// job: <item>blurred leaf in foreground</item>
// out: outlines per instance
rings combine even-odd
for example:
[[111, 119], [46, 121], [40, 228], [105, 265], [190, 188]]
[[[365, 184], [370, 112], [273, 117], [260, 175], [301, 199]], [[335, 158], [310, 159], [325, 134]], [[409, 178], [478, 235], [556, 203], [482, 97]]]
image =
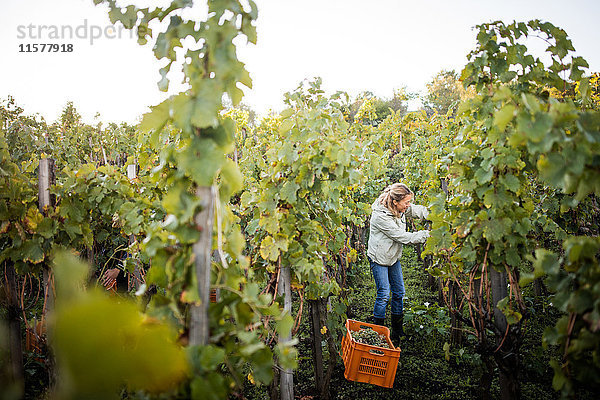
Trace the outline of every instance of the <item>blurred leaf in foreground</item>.
[[56, 255], [54, 268], [57, 282], [56, 312], [53, 319], [52, 341], [59, 369], [58, 398], [79, 398], [96, 399], [117, 398], [120, 389], [125, 386], [132, 390], [145, 390], [151, 392], [161, 392], [174, 388], [186, 375], [188, 367], [184, 350], [176, 344], [174, 331], [166, 325], [146, 318], [139, 312], [135, 304], [121, 299], [109, 298], [102, 291], [82, 291], [82, 279], [87, 273], [87, 266], [71, 255], [60, 253]]

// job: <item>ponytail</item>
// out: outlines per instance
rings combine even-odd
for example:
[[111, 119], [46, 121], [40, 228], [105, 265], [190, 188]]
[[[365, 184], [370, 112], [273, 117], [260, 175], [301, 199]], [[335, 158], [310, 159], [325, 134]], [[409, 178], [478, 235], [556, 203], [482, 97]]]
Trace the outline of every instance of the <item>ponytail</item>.
[[383, 192], [379, 197], [377, 201], [390, 210], [397, 218], [400, 214], [393, 205], [393, 201], [399, 202], [407, 196], [414, 194], [408, 187], [408, 186], [402, 183], [394, 183], [385, 188]]

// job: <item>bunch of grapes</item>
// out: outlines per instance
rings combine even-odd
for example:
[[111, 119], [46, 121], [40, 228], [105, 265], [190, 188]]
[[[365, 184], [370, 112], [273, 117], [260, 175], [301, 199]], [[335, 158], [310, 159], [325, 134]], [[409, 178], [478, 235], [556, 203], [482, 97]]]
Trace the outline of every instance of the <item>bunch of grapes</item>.
[[385, 335], [380, 334], [369, 327], [367, 327], [352, 333], [352, 336], [356, 342], [373, 346], [381, 347], [386, 348], [390, 348], [387, 342]]

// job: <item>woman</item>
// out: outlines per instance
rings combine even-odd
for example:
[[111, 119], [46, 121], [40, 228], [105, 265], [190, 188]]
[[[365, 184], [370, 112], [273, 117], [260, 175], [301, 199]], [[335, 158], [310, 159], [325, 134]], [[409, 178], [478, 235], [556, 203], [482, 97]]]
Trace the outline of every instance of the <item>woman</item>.
[[391, 338], [395, 346], [399, 343], [400, 337], [404, 335], [403, 328], [403, 299], [405, 291], [400, 258], [402, 254], [403, 245], [413, 243], [424, 243], [429, 235], [429, 231], [425, 230], [410, 232], [406, 232], [406, 217], [416, 217], [426, 219], [429, 213], [425, 206], [411, 204], [414, 196], [411, 190], [405, 185], [401, 183], [394, 183], [386, 188], [372, 206], [372, 214], [370, 220], [370, 234], [367, 253], [376, 286], [377, 292], [373, 314], [373, 320], [375, 324], [384, 325], [387, 304], [391, 294], [391, 319], [392, 323]]

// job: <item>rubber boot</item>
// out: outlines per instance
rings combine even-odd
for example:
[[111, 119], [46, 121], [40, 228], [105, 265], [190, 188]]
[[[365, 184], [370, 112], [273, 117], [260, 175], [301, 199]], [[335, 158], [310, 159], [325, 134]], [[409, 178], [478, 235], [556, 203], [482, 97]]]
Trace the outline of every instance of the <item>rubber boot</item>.
[[372, 319], [372, 323], [376, 325], [385, 326], [385, 319], [383, 318], [379, 318], [373, 317]]
[[403, 314], [391, 314], [391, 324], [392, 326], [390, 338], [392, 342], [395, 347], [399, 347], [400, 343], [400, 338], [406, 335], [405, 334], [403, 328]]

